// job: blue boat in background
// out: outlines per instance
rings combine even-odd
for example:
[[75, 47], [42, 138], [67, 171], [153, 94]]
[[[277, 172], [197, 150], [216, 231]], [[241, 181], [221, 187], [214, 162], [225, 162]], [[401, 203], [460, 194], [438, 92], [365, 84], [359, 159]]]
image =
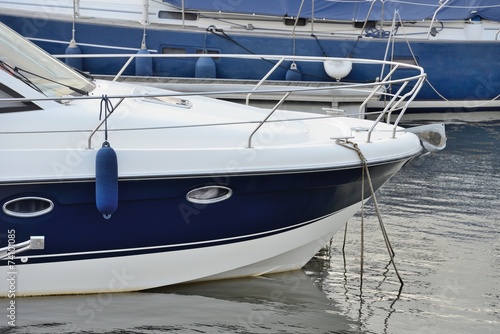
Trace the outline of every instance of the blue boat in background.
[[[395, 61], [418, 65], [425, 68], [427, 79], [409, 112], [440, 112], [451, 115], [474, 112], [486, 112], [491, 115], [500, 110], [500, 59], [497, 55], [499, 49], [500, 17], [500, 5], [486, 0], [374, 0], [370, 1], [320, 0], [243, 1], [225, 0], [209, 1], [191, 0], [81, 1], [48, 3], [44, 1], [0, 1], [0, 20], [54, 55], [77, 54], [151, 54], [156, 58], [136, 58], [122, 74], [140, 76], [258, 80], [276, 64], [267, 60], [249, 63], [243, 60], [217, 57], [222, 54], [241, 54], [346, 57]], [[333, 62], [322, 64], [291, 61], [282, 65], [269, 79], [288, 81], [321, 81], [365, 82], [376, 74], [362, 67], [346, 63]], [[67, 58], [68, 62], [81, 70], [100, 75], [116, 75], [127, 62], [127, 58], [102, 58]], [[181, 55], [211, 53], [213, 58], [198, 59]], [[180, 54], [179, 58], [160, 59], [161, 54]], [[391, 69], [387, 68], [378, 75], [385, 76]]]

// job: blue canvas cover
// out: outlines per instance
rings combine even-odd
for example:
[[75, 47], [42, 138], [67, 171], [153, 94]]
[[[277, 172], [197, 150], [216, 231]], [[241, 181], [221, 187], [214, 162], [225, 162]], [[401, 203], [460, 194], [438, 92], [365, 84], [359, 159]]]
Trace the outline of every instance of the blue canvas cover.
[[[373, 7], [368, 20], [392, 20], [395, 10], [399, 11], [400, 17], [404, 20], [422, 20], [432, 18], [435, 12], [440, 6], [440, 0], [314, 0], [314, 16], [318, 19], [323, 19], [349, 21], [364, 21], [372, 5]], [[302, 0], [184, 0], [184, 9], [189, 10], [195, 10], [266, 15], [283, 17], [287, 16], [296, 17], [301, 6]], [[436, 16], [437, 20], [464, 20], [472, 18], [478, 15], [485, 19], [500, 21], [500, 3], [496, 0], [449, 0]], [[313, 11], [313, 0], [305, 0], [299, 17], [311, 18]], [[181, 9], [183, 0], [162, 0]]]

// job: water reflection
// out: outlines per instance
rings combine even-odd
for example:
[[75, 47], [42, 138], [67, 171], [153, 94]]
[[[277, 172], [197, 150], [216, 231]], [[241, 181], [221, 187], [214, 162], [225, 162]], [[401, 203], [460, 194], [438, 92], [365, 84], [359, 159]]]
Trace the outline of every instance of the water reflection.
[[389, 258], [373, 207], [368, 205], [365, 220], [365, 243], [363, 285], [360, 284], [360, 215], [349, 221], [344, 254], [342, 248], [344, 237], [341, 232], [334, 237], [331, 248], [326, 250], [306, 266], [306, 272], [329, 298], [334, 299], [345, 314], [359, 322], [362, 333], [496, 333], [500, 325], [500, 280], [499, 251], [500, 221], [498, 217], [500, 180], [500, 122], [474, 124], [447, 124], [448, 145], [446, 149], [438, 154], [419, 158], [415, 160], [378, 192], [377, 198], [389, 236], [396, 253], [395, 261], [405, 284], [399, 296], [399, 282], [392, 267], [388, 265]]
[[18, 300], [19, 319], [15, 328], [0, 327], [1, 333], [74, 333], [78, 332], [93, 333], [156, 333], [163, 332], [190, 333], [355, 333], [356, 322], [343, 315], [333, 302], [325, 297], [324, 293], [317, 288], [302, 270], [287, 273], [262, 277], [238, 279], [177, 286], [136, 293], [108, 294], [80, 296], [23, 298]]

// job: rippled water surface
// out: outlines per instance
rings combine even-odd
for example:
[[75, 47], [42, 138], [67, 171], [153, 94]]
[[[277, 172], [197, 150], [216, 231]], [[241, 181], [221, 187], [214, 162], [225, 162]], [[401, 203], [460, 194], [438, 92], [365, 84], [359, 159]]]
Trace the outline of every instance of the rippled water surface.
[[500, 333], [500, 127], [500, 123], [483, 123], [479, 124], [447, 124], [448, 145], [445, 151], [416, 159], [404, 170], [393, 178], [377, 195], [383, 221], [396, 254], [395, 262], [405, 285], [398, 297], [399, 282], [388, 260], [388, 254], [373, 206], [366, 207], [364, 270], [362, 289], [359, 284], [361, 215], [348, 222], [345, 251], [345, 263], [341, 250], [345, 233], [338, 233], [332, 241], [331, 254], [324, 259], [315, 259], [308, 264], [306, 271], [328, 298], [335, 302], [344, 315], [359, 322], [358, 331], [364, 333]]
[[[404, 283], [402, 289], [389, 257], [372, 201], [365, 209], [364, 218], [359, 214], [348, 222], [343, 253], [344, 231], [339, 232], [334, 238], [303, 270], [266, 277], [224, 281], [174, 287], [139, 293], [17, 299], [17, 327], [7, 327], [7, 319], [0, 320], [0, 333], [7, 333], [287, 333], [500, 333], [500, 122], [489, 123], [447, 124], [448, 145], [445, 151], [416, 159], [379, 191], [377, 197], [383, 221], [395, 253], [395, 264]], [[364, 254], [361, 262], [361, 223], [362, 219], [364, 227]], [[359, 273], [363, 262], [363, 280]]]

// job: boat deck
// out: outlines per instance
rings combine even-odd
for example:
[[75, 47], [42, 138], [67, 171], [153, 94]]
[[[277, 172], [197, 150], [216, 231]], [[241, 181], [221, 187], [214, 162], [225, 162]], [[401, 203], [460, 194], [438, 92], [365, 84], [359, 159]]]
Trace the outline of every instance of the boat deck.
[[[250, 104], [261, 107], [275, 105], [284, 95], [287, 89], [299, 89], [290, 95], [284, 105], [288, 109], [304, 111], [316, 111], [320, 110], [334, 112], [343, 111], [347, 113], [359, 112], [359, 107], [371, 91], [367, 89], [341, 89], [347, 83], [337, 82], [310, 82], [288, 81], [271, 81], [267, 80], [250, 96]], [[147, 85], [170, 90], [188, 93], [194, 93], [217, 92], [214, 97], [221, 99], [244, 103], [249, 92], [258, 85], [259, 80], [212, 79], [190, 78], [155, 77], [127, 76], [121, 76], [116, 81], [143, 85]], [[100, 75], [94, 77], [99, 79], [114, 80], [113, 76]], [[376, 94], [372, 99], [377, 101]], [[267, 90], [272, 92], [262, 93]]]

